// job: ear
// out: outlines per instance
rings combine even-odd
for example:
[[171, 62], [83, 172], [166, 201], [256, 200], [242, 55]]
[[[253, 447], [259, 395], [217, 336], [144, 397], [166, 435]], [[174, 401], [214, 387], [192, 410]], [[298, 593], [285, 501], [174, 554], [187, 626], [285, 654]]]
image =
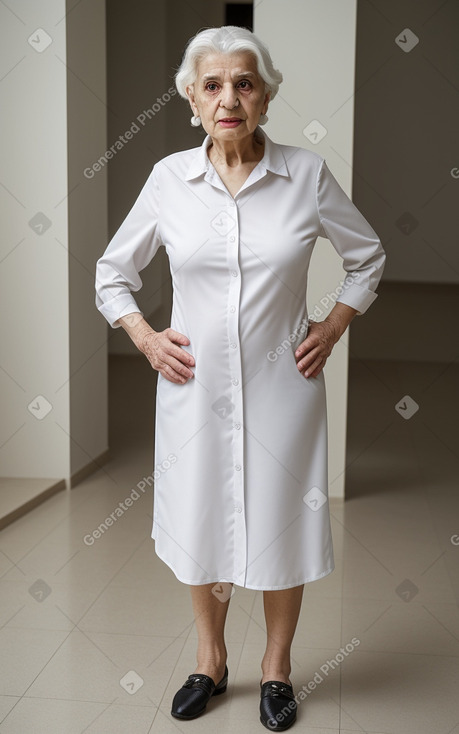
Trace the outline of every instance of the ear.
[[193, 85], [188, 85], [185, 90], [188, 97], [189, 102], [194, 115], [199, 115], [199, 111], [196, 104], [195, 100], [194, 91], [194, 85], [192, 84]]
[[263, 105], [262, 112], [264, 114], [266, 114], [271, 95], [271, 91], [270, 90], [266, 93]]

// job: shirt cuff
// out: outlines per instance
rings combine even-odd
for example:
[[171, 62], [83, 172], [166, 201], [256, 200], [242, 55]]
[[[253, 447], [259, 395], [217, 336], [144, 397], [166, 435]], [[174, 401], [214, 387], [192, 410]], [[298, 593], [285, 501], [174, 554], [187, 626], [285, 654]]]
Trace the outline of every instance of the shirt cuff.
[[135, 300], [131, 294], [122, 294], [104, 303], [95, 301], [98, 309], [106, 319], [112, 328], [118, 328], [122, 325], [113, 323], [120, 318], [130, 313], [137, 312], [144, 316], [144, 313], [139, 308]]
[[343, 291], [336, 300], [354, 308], [359, 312], [355, 315], [361, 315], [365, 313], [371, 304], [375, 301], [379, 294], [355, 283], [351, 283], [351, 284], [343, 286]]

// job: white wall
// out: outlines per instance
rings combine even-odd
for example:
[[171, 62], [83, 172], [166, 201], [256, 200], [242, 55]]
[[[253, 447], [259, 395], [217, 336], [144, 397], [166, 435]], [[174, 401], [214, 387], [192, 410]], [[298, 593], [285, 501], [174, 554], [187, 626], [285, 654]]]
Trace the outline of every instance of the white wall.
[[2, 181], [0, 203], [2, 225], [0, 279], [2, 299], [0, 377], [2, 420], [0, 431], [0, 472], [2, 476], [64, 478], [70, 487], [70, 477], [83, 469], [107, 449], [106, 389], [107, 384], [105, 330], [94, 314], [94, 265], [97, 243], [106, 239], [106, 195], [104, 174], [93, 187], [83, 175], [83, 165], [105, 147], [105, 25], [103, 0], [78, 4], [67, 14], [66, 0], [49, 0], [45, 3], [24, 0], [14, 3], [14, 12], [0, 3], [2, 100]]
[[[353, 140], [353, 103], [355, 62], [356, 0], [282, 0], [282, 18], [280, 20], [278, 0], [265, 0], [254, 7], [254, 31], [268, 46], [275, 66], [282, 72], [284, 79], [278, 94], [268, 109], [269, 121], [265, 127], [267, 133], [274, 141], [315, 150], [326, 159], [330, 169], [348, 195], [351, 195]], [[329, 440], [329, 495], [337, 497], [344, 497], [344, 478], [347, 402], [348, 352], [347, 346], [349, 333], [348, 329], [333, 351], [324, 369], [327, 392]], [[320, 305], [321, 299], [333, 291], [345, 275], [340, 258], [327, 239], [318, 238], [312, 258], [308, 281], [308, 314], [312, 313], [317, 304], [322, 309], [317, 320], [323, 320], [331, 310], [333, 302], [327, 310]], [[312, 143], [302, 132], [312, 120], [318, 120], [328, 132], [317, 145]]]

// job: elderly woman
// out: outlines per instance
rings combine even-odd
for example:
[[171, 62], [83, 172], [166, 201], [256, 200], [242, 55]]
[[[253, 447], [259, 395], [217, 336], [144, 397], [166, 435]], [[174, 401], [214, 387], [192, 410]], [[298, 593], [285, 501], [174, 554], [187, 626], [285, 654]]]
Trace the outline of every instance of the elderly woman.
[[[165, 467], [155, 483], [152, 536], [157, 554], [190, 589], [198, 636], [197, 666], [173, 698], [171, 714], [189, 720], [203, 713], [211, 697], [227, 690], [228, 673], [224, 627], [233, 585], [262, 591], [268, 643], [261, 664], [260, 719], [266, 728], [283, 731], [295, 722], [297, 703], [290, 678], [290, 652], [302, 602], [303, 585], [332, 573], [334, 562], [328, 502], [326, 397], [323, 369], [333, 348], [355, 315], [364, 313], [378, 295], [374, 293], [384, 269], [385, 254], [378, 236], [340, 187], [321, 155], [303, 148], [273, 142], [259, 126], [267, 122], [268, 104], [275, 96], [283, 76], [273, 66], [267, 47], [248, 29], [227, 26], [202, 30], [189, 42], [175, 79], [178, 92], [192, 107], [191, 125], [202, 125], [206, 134], [200, 146], [168, 155], [155, 164], [134, 205], [96, 265], [96, 306], [114, 329], [121, 325], [158, 373], [156, 408], [155, 462]], [[321, 323], [307, 318], [306, 291], [309, 262], [318, 236], [328, 238], [342, 259], [347, 275], [333, 309]], [[172, 326], [159, 333], [144, 318], [131, 293], [143, 286], [139, 275], [163, 245], [169, 258], [173, 289]]]

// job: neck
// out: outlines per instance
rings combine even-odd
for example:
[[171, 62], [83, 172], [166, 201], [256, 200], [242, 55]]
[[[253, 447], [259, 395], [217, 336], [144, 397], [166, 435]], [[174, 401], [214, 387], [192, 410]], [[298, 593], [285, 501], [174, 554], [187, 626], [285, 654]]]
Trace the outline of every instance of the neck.
[[257, 130], [241, 139], [229, 140], [224, 140], [213, 138], [207, 149], [208, 155], [212, 162], [218, 162], [227, 166], [233, 168], [245, 163], [262, 160], [264, 150], [264, 140], [262, 135], [261, 136]]

